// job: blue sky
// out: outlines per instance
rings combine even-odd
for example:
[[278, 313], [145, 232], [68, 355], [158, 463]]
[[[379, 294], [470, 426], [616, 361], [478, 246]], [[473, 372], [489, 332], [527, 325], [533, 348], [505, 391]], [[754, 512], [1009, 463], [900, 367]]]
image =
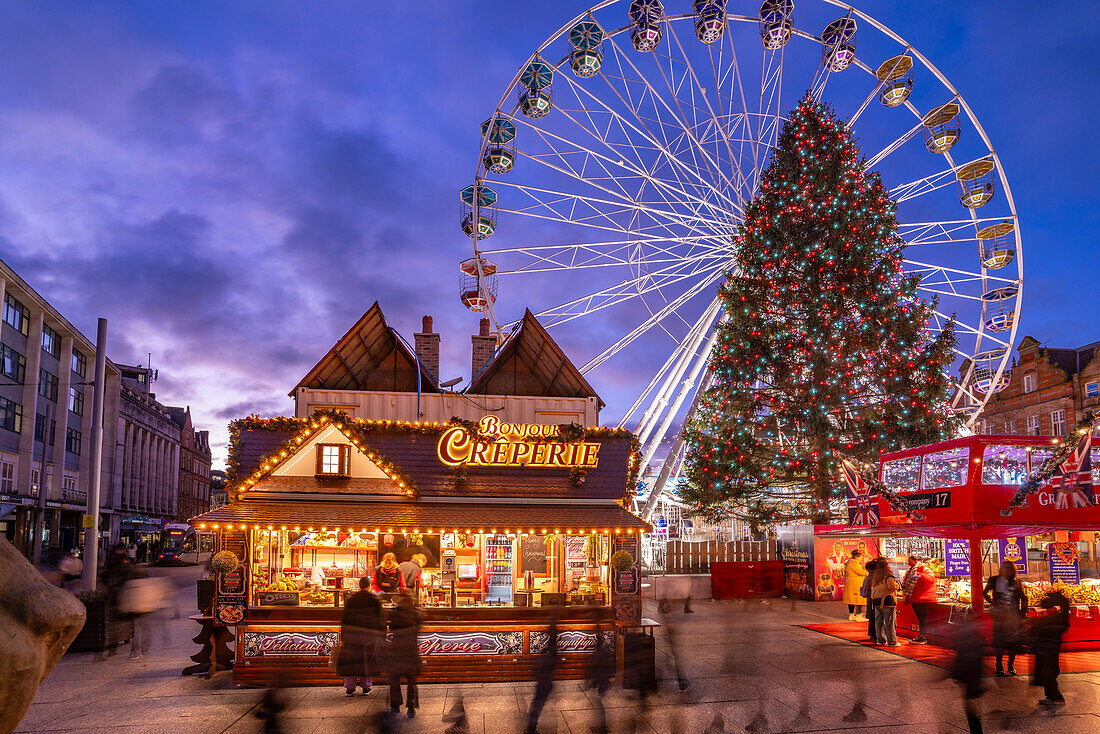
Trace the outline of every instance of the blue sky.
[[[443, 337], [444, 377], [469, 373], [469, 336], [478, 318], [458, 304], [456, 263], [470, 252], [457, 226], [457, 190], [471, 181], [477, 156], [479, 123], [490, 115], [518, 67], [543, 40], [587, 6], [578, 2], [472, 2], [380, 3], [363, 0], [112, 2], [43, 0], [5, 3], [0, 77], [0, 256], [87, 334], [94, 334], [97, 315], [111, 320], [111, 358], [136, 364], [150, 352], [162, 378], [155, 387], [162, 401], [190, 405], [197, 424], [213, 429], [217, 457], [223, 457], [226, 421], [251, 412], [278, 414], [290, 411], [289, 388], [375, 299], [391, 323], [411, 339], [422, 314], [432, 314]], [[1094, 292], [1100, 268], [1094, 182], [1100, 170], [1095, 135], [1100, 83], [1093, 73], [1100, 9], [1091, 2], [890, 2], [857, 3], [928, 56], [962, 93], [989, 134], [1012, 186], [1024, 238], [1025, 291], [1020, 332], [1056, 346], [1077, 346], [1098, 339]], [[604, 422], [614, 423], [669, 346], [653, 341], [627, 362], [607, 364], [589, 378], [609, 403]], [[626, 324], [613, 315], [555, 333], [579, 364], [601, 350]], [[513, 318], [545, 293], [505, 286], [500, 301], [504, 318]], [[756, 3], [730, 2], [731, 11], [754, 14]], [[822, 3], [796, 2], [797, 13]]]

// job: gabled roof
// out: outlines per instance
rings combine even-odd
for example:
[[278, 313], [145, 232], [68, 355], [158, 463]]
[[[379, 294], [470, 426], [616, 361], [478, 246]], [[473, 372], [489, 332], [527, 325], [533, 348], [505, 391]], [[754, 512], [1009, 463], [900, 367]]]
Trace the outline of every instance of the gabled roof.
[[518, 327], [472, 380], [465, 394], [534, 396], [543, 397], [595, 397], [601, 408], [605, 405], [585, 378], [529, 310], [526, 311]]
[[1100, 341], [1076, 348], [1045, 348], [1033, 337], [1025, 336], [1018, 351], [1028, 348], [1038, 347], [1042, 350], [1050, 364], [1060, 369], [1070, 376], [1081, 372], [1095, 357], [1100, 346]]
[[[377, 300], [352, 327], [300, 381], [289, 394], [293, 396], [299, 388], [342, 390], [366, 390], [416, 392], [418, 363], [414, 355], [395, 330], [387, 324]], [[420, 377], [419, 391], [439, 393], [437, 376], [430, 373], [423, 365], [419, 365]]]

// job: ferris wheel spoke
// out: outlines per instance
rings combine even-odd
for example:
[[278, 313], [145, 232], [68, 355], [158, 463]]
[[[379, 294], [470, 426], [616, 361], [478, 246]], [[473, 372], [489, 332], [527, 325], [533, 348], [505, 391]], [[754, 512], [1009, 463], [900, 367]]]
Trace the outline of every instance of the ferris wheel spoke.
[[700, 293], [708, 286], [724, 276], [721, 272], [711, 274], [668, 303], [628, 333], [580, 368], [582, 375], [603, 363], [672, 314], [680, 307]]
[[[658, 287], [668, 287], [698, 277], [703, 273], [706, 278], [716, 279], [722, 275], [725, 269], [709, 265], [702, 267], [695, 264], [684, 273], [672, 267], [653, 273], [647, 273], [632, 279], [628, 279], [595, 292], [571, 300], [558, 306], [541, 310], [535, 315], [545, 319], [547, 326], [554, 326], [642, 296], [647, 292]], [[687, 292], [695, 292], [700, 286], [697, 281], [694, 285], [689, 284]]]
[[[618, 186], [621, 197], [632, 198], [622, 182], [627, 179], [620, 171], [614, 171], [607, 166], [612, 166], [626, 171], [632, 176], [645, 180], [657, 187], [666, 198], [669, 193], [685, 202], [693, 202], [707, 209], [719, 219], [729, 218], [727, 209], [708, 200], [698, 183], [684, 180], [678, 167], [673, 168], [672, 173], [676, 178], [675, 182], [655, 177], [652, 172], [646, 169], [639, 152], [645, 148], [637, 145], [626, 145], [619, 147], [609, 141], [609, 133], [593, 134], [572, 114], [573, 110], [559, 108], [561, 116], [573, 123], [578, 130], [583, 130], [605, 147], [614, 157], [595, 151], [576, 141], [530, 124], [518, 118], [514, 119], [535, 131], [551, 150], [550, 155], [559, 157], [564, 165], [568, 165], [567, 155], [580, 155], [584, 157], [582, 165], [592, 159], [605, 175], [598, 177], [591, 176], [583, 166], [580, 171], [569, 165], [569, 174], [578, 180], [587, 183], [601, 181]], [[524, 153], [529, 159], [546, 165], [545, 154]], [[665, 152], [660, 143], [650, 138], [653, 151], [659, 154]], [[556, 143], [564, 143], [575, 147], [572, 151], [557, 150]], [[591, 121], [593, 113], [582, 105], [579, 110]], [[638, 159], [627, 164], [625, 156], [631, 154]], [[608, 112], [609, 122], [614, 122], [615, 112]], [[560, 172], [562, 167], [552, 166]], [[619, 124], [625, 123], [620, 117]]]
[[[724, 187], [727, 191], [732, 184], [726, 175], [701, 145], [684, 119], [670, 106], [668, 102], [653, 86], [641, 72], [628, 55], [624, 55], [620, 46], [616, 43], [614, 38], [609, 38], [604, 42], [611, 45], [615, 52], [616, 62], [619, 67], [625, 87], [626, 77], [622, 64], [624, 61], [637, 77], [635, 81], [641, 84], [652, 102], [654, 115], [660, 115], [662, 109], [675, 120], [686, 139], [692, 143], [699, 152], [703, 154], [709, 164], [708, 175], [721, 179], [722, 186], [720, 187], [713, 181], [711, 185], [717, 190]], [[724, 194], [720, 194], [731, 208], [737, 208], [736, 203]], [[639, 108], [631, 107], [632, 113], [641, 117]], [[602, 74], [609, 83], [611, 77]], [[701, 178], [701, 173], [697, 173]]]
[[[557, 262], [564, 268], [578, 267], [593, 262], [605, 262], [610, 265], [634, 263], [630, 255], [622, 255], [644, 245], [652, 255], [666, 256], [669, 261], [700, 256], [692, 251], [698, 245], [706, 246], [711, 237], [707, 235], [677, 237], [676, 244], [690, 244], [687, 254], [669, 245], [670, 241], [664, 237], [652, 237], [640, 234], [626, 238], [618, 238], [613, 240], [542, 245], [519, 245], [496, 249], [480, 249], [481, 253], [488, 257], [497, 257], [510, 254], [525, 255], [540, 263]], [[720, 252], [729, 255], [729, 247], [720, 247], [711, 245], [704, 252]], [[497, 270], [501, 274], [525, 271], [523, 266], [512, 270]], [[566, 262], [558, 258], [573, 257]], [[580, 260], [579, 257], [588, 257], [590, 260]]]
[[[715, 236], [728, 236], [728, 231], [724, 232], [711, 220], [678, 212], [658, 209], [651, 205], [624, 200], [606, 199], [540, 187], [522, 185], [504, 180], [497, 180], [496, 185], [524, 193], [534, 202], [528, 206], [519, 208], [498, 207], [497, 211], [504, 213], [525, 214], [540, 209], [552, 219], [565, 223], [589, 225], [602, 222], [610, 226], [616, 223], [615, 215], [640, 214], [653, 218], [653, 227], [662, 229], [671, 237], [675, 238], [678, 233], [667, 228], [673, 224], [686, 227], [696, 233], [702, 228]], [[620, 223], [616, 231], [631, 232]], [[543, 199], [536, 198], [536, 193], [547, 198]]]
[[915, 180], [896, 186], [889, 191], [891, 198], [898, 203], [922, 196], [955, 183], [957, 171], [965, 166], [978, 161], [988, 160], [990, 156], [984, 155], [960, 165], [952, 165], [947, 168]]
[[[735, 175], [736, 181], [731, 183], [732, 191], [743, 208], [745, 199], [740, 190], [745, 186], [744, 177], [739, 165], [736, 165], [737, 157], [734, 153], [726, 123], [721, 122], [715, 111], [711, 100], [707, 93], [707, 88], [703, 85], [690, 61], [677, 33], [674, 24], [668, 24], [670, 36], [676, 43], [677, 47], [680, 51], [687, 74], [705, 105], [706, 116], [710, 118], [708, 124], [715, 131], [715, 158], [721, 161], [720, 148], [724, 146], [728, 155], [728, 163], [731, 173]], [[715, 94], [721, 99], [717, 76], [714, 74]]]
[[989, 271], [977, 272], [954, 268], [948, 266], [936, 265], [906, 259], [902, 262], [906, 266], [912, 266], [906, 269], [915, 272], [938, 273], [947, 281], [952, 283], [969, 282], [981, 282], [994, 281], [1008, 285], [1018, 283], [1016, 279], [996, 275]]
[[[578, 259], [578, 254], [585, 251], [582, 249], [561, 253], [563, 259], [556, 259], [551, 256], [538, 257], [532, 262], [523, 266], [508, 270], [498, 270], [498, 275], [508, 275], [537, 273], [564, 270], [575, 271], [611, 267], [633, 266], [638, 264], [637, 257], [630, 254], [632, 248], [623, 255], [613, 259], [606, 253], [598, 253], [586, 260]], [[675, 256], [663, 258], [647, 257], [643, 260], [647, 266], [651, 266], [675, 263], [684, 263], [696, 260], [709, 259], [722, 259], [729, 256], [724, 254], [702, 254], [687, 257]]]

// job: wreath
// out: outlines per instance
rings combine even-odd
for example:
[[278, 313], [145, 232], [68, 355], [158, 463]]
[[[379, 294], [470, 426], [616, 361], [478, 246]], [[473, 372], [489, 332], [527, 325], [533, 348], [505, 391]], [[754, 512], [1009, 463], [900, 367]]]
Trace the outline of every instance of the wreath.
[[1076, 543], [1051, 543], [1051, 552], [1055, 558], [1064, 564], [1071, 565], [1079, 559], [1079, 549]]
[[231, 551], [220, 551], [211, 558], [211, 567], [215, 572], [222, 573], [229, 573], [237, 569], [240, 565], [240, 559]]
[[610, 560], [610, 564], [613, 570], [619, 573], [624, 573], [633, 567], [635, 560], [633, 556], [629, 551], [623, 550], [619, 550], [612, 554]]

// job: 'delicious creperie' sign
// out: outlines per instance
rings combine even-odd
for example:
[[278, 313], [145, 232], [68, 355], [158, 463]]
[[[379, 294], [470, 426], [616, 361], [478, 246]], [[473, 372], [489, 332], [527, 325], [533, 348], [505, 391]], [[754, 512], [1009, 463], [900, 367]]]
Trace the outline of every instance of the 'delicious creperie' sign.
[[560, 426], [551, 425], [502, 423], [496, 416], [486, 416], [479, 421], [476, 433], [463, 426], [454, 426], [441, 433], [438, 445], [438, 456], [442, 463], [453, 467], [463, 465], [497, 467], [534, 467], [590, 469], [597, 467], [600, 443], [564, 440]]

